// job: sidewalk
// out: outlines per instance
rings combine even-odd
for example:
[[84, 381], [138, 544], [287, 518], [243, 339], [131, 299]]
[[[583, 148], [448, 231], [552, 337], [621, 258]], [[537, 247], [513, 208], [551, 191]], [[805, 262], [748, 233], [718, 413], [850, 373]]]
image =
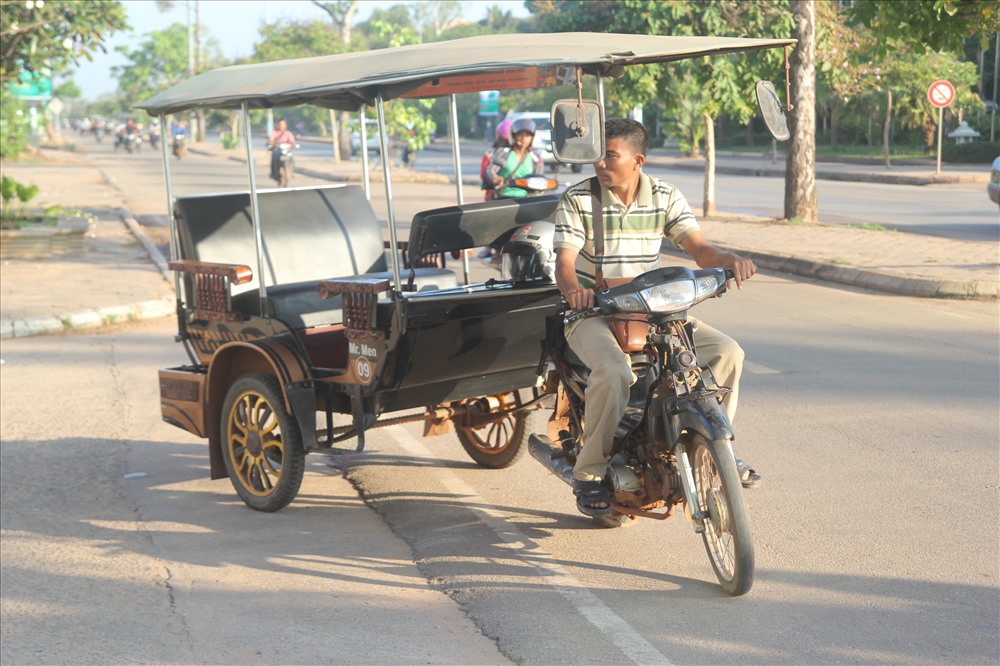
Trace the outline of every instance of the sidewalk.
[[[161, 272], [163, 258], [123, 206], [122, 195], [84, 155], [57, 151], [43, 152], [50, 161], [35, 163], [3, 163], [3, 173], [41, 186], [40, 205], [56, 204], [89, 210], [95, 215], [84, 251], [58, 258], [37, 260], [7, 259], [0, 265], [0, 337], [16, 337], [98, 326], [116, 321], [173, 314], [173, 278]], [[793, 224], [777, 220], [727, 214], [700, 220], [707, 236], [716, 244], [752, 258], [764, 272], [788, 273], [910, 296], [997, 299], [1000, 280], [997, 243], [953, 240], [891, 231], [871, 231], [839, 225]], [[455, 200], [454, 185], [444, 176], [394, 168], [395, 196], [411, 198], [410, 204], [429, 208]], [[317, 159], [299, 158], [297, 173], [333, 181], [361, 181], [360, 165], [356, 162], [334, 163]], [[885, 167], [820, 163], [816, 172], [871, 182]], [[761, 156], [753, 158], [721, 156], [719, 169], [784, 168]], [[199, 154], [244, 161], [240, 151], [225, 151], [217, 145], [197, 144], [190, 146], [196, 160]], [[649, 160], [657, 162], [672, 160], [671, 168], [703, 168], [703, 163], [654, 151]], [[945, 172], [948, 182], [983, 176], [974, 168]], [[896, 175], [927, 178], [926, 169]], [[373, 183], [381, 178], [381, 168], [372, 168]], [[261, 154], [259, 165], [266, 165], [266, 156]]]

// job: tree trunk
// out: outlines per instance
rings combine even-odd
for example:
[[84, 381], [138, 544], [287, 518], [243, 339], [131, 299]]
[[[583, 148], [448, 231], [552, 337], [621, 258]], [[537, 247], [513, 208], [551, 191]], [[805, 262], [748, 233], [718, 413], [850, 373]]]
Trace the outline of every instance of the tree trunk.
[[331, 139], [333, 151], [333, 163], [339, 163], [342, 158], [340, 147], [338, 125], [335, 112], [332, 108], [329, 111], [329, 116], [331, 127]]
[[715, 136], [713, 118], [707, 113], [704, 114], [705, 130], [705, 175], [703, 205], [703, 217], [707, 217], [715, 214]]
[[839, 116], [840, 108], [836, 101], [831, 103], [830, 110], [830, 143], [832, 151], [838, 151], [838, 136]]
[[345, 111], [340, 113], [339, 137], [340, 151], [342, 155], [351, 155], [351, 144], [349, 127], [350, 117], [350, 113]]
[[891, 168], [890, 147], [890, 138], [892, 114], [892, 96], [891, 89], [887, 89], [886, 114], [884, 123], [883, 134], [883, 149], [886, 170]]
[[795, 27], [793, 37], [799, 40], [791, 55], [790, 72], [793, 110], [789, 118], [791, 135], [786, 162], [784, 218], [815, 222], [818, 218], [818, 203], [815, 176], [815, 8], [812, 0], [792, 0], [792, 8]]
[[934, 151], [937, 129], [937, 124], [933, 121], [929, 119], [925, 119], [923, 126], [923, 133], [924, 155], [931, 155]]

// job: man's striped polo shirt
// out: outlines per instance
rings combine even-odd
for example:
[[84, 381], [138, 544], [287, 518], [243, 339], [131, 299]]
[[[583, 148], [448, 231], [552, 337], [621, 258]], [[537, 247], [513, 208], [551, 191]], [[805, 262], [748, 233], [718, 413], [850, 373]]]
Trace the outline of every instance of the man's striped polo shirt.
[[[677, 188], [659, 179], [640, 173], [639, 193], [636, 199], [628, 208], [608, 189], [601, 187], [601, 199], [605, 232], [603, 270], [605, 278], [632, 278], [660, 266], [661, 241], [665, 235], [679, 248], [681, 241], [691, 233], [700, 229], [686, 200]], [[576, 272], [582, 284], [593, 285], [595, 273], [591, 184], [597, 178], [591, 178], [576, 184], [564, 193], [556, 210], [554, 248], [570, 248], [577, 251]]]

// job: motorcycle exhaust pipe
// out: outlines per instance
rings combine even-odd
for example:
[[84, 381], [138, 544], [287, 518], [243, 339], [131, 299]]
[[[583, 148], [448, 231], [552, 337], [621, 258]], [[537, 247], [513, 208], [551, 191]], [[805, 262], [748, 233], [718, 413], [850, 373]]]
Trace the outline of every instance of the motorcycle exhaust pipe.
[[573, 466], [567, 462], [564, 451], [553, 443], [547, 436], [532, 434], [528, 440], [528, 450], [531, 456], [543, 465], [558, 478], [570, 486], [574, 486]]

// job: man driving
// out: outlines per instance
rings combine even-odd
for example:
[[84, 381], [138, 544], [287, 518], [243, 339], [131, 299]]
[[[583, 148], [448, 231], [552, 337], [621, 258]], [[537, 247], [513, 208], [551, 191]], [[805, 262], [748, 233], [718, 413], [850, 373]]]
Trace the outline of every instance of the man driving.
[[[603, 159], [594, 164], [597, 177], [577, 183], [564, 193], [555, 215], [556, 283], [570, 307], [578, 312], [595, 306], [595, 278], [603, 278], [603, 289], [625, 284], [644, 272], [660, 267], [660, 249], [663, 236], [687, 252], [700, 268], [724, 268], [732, 270], [738, 288], [757, 272], [753, 261], [715, 247], [704, 236], [685, 198], [674, 186], [642, 172], [650, 140], [642, 123], [617, 117], [605, 123], [606, 149]], [[573, 469], [578, 510], [589, 516], [602, 516], [611, 514], [610, 499], [604, 478], [617, 424], [625, 411], [631, 384], [635, 381], [628, 355], [622, 351], [603, 316], [574, 321], [565, 332], [567, 343], [591, 372], [586, 390], [583, 444]], [[719, 383], [732, 389], [722, 401], [731, 422], [736, 411], [744, 352], [736, 342], [718, 330], [691, 318], [696, 327], [693, 339], [701, 362], [709, 364]], [[604, 232], [604, 253], [597, 260], [594, 242], [594, 195], [599, 200]], [[758, 486], [762, 477], [739, 459], [737, 465], [744, 488]]]

